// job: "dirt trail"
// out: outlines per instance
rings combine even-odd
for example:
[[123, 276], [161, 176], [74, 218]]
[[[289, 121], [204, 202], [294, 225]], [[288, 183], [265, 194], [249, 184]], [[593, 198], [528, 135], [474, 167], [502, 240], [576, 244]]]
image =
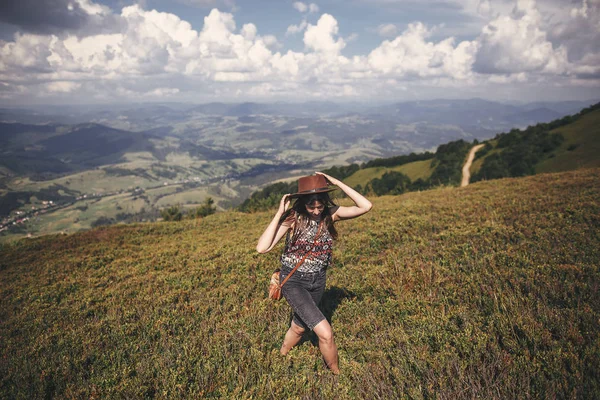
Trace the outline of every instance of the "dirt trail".
[[484, 144], [480, 144], [473, 147], [472, 148], [469, 153], [468, 158], [463, 167], [462, 172], [462, 178], [461, 187], [467, 186], [469, 184], [470, 174], [470, 168], [474, 158], [475, 154], [480, 148], [484, 146]]

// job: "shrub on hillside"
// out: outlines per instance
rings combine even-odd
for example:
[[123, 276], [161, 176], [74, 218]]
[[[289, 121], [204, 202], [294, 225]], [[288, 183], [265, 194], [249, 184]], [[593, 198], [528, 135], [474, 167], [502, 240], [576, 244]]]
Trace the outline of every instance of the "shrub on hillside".
[[490, 142], [486, 142], [484, 146], [475, 153], [474, 161], [475, 160], [476, 160], [483, 157], [489, 153], [494, 147]]
[[201, 218], [215, 213], [217, 208], [213, 206], [214, 202], [214, 200], [210, 197], [208, 197], [205, 201], [205, 203], [198, 207], [196, 209], [189, 213], [190, 218]]
[[282, 196], [287, 193], [295, 193], [297, 190], [297, 182], [294, 181], [289, 183], [281, 182], [266, 186], [266, 187], [259, 191], [255, 192], [239, 206], [239, 210], [243, 212], [254, 212], [259, 211], [277, 206]]
[[171, 207], [163, 209], [159, 212], [164, 221], [179, 221], [181, 220], [183, 215], [179, 207], [177, 206], [171, 206]]
[[371, 190], [378, 196], [389, 194], [397, 195], [406, 192], [411, 183], [410, 178], [402, 173], [395, 171], [385, 172], [381, 178], [377, 178], [370, 181]]
[[419, 154], [411, 153], [408, 155], [401, 155], [388, 158], [377, 158], [373, 160], [368, 161], [367, 163], [363, 164], [361, 168], [382, 167], [391, 167], [403, 165], [408, 163], [430, 159], [434, 158], [434, 154], [430, 152], [425, 152]]
[[114, 223], [116, 221], [112, 218], [109, 218], [105, 216], [101, 216], [93, 222], [91, 223], [91, 227], [96, 227], [110, 225]]
[[351, 164], [346, 166], [334, 166], [330, 168], [322, 171], [325, 173], [335, 178], [342, 180], [350, 176], [359, 170], [360, 166], [357, 164]]
[[472, 144], [461, 139], [439, 146], [435, 155], [435, 161], [436, 165], [434, 170], [429, 179], [430, 186], [434, 186], [444, 184], [451, 184], [458, 185], [462, 178], [462, 167]]
[[496, 179], [506, 177], [517, 177], [531, 175], [535, 174], [535, 165], [545, 157], [549, 157], [551, 152], [560, 146], [564, 140], [563, 136], [557, 133], [550, 134], [545, 128], [546, 124], [539, 124], [533, 127], [529, 127], [524, 131], [514, 129], [507, 133], [496, 136], [498, 140], [497, 148], [502, 149], [501, 152], [488, 156], [484, 161], [480, 169], [472, 178], [473, 182], [485, 179]]

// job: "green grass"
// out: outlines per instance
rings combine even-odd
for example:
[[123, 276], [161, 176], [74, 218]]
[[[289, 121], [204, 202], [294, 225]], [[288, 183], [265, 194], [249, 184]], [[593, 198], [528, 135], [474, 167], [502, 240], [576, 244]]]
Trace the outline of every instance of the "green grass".
[[433, 171], [431, 167], [432, 160], [421, 160], [423, 161], [418, 161], [391, 168], [391, 170], [400, 172], [406, 175], [413, 181], [420, 179], [426, 180], [430, 177]]
[[432, 160], [423, 160], [409, 163], [399, 166], [387, 168], [385, 167], [374, 167], [362, 169], [359, 170], [343, 181], [353, 187], [360, 185], [364, 187], [370, 180], [381, 178], [386, 172], [393, 171], [401, 172], [409, 177], [412, 182], [420, 178], [425, 180], [429, 178], [433, 171], [431, 164]]
[[[552, 130], [551, 133], [560, 133], [566, 139], [553, 153], [541, 161], [535, 167], [535, 173], [562, 172], [582, 168], [587, 168], [600, 167], [600, 119], [600, 110], [596, 110], [582, 116], [576, 121], [564, 126]], [[495, 153], [502, 151], [502, 149], [494, 149], [484, 156], [474, 161], [471, 167], [471, 174], [477, 173], [480, 169], [485, 158]], [[490, 140], [491, 144], [495, 144], [496, 140]]]
[[585, 169], [563, 173], [474, 183], [464, 188], [447, 188], [372, 199], [375, 208], [365, 216], [338, 224], [340, 238], [336, 243], [323, 308], [332, 324], [340, 354], [341, 376], [335, 377], [325, 369], [317, 347], [308, 339], [284, 358], [277, 353], [291, 317], [288, 304], [266, 299], [267, 280], [278, 263], [280, 246], [271, 254], [259, 255], [253, 246], [273, 215], [269, 213], [246, 214], [227, 212], [194, 221], [115, 226], [69, 235], [45, 237], [0, 245], [0, 398], [416, 398], [460, 399], [465, 398], [600, 398], [600, 297], [598, 291], [600, 283], [600, 169]]
[[[565, 141], [561, 145], [555, 152], [555, 156], [547, 159], [539, 163], [536, 167], [536, 173], [549, 172], [558, 172], [581, 168], [600, 167], [600, 110], [597, 110], [583, 116], [577, 121], [566, 126], [557, 128], [551, 132], [556, 133], [560, 133], [565, 137]], [[574, 146], [574, 150], [568, 150]]]

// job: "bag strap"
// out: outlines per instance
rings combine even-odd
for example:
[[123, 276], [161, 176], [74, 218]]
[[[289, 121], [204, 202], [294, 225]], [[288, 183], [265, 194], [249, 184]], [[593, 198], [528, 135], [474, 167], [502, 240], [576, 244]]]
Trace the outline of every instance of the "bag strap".
[[279, 286], [281, 288], [303, 263], [307, 257], [311, 252], [315, 245], [321, 231], [322, 225], [323, 227], [324, 220], [320, 221], [318, 230], [315, 236], [313, 243], [311, 247], [305, 254], [303, 257], [296, 265], [284, 280]]

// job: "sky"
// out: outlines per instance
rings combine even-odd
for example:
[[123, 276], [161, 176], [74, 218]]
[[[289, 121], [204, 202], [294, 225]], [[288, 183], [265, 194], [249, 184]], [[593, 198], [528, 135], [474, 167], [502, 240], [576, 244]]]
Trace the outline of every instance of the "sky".
[[288, 102], [321, 101], [380, 103], [445, 98], [479, 98], [508, 102], [600, 99], [600, 0], [325, 0], [312, 2], [269, 0], [1, 0], [0, 5], [0, 105], [7, 106], [42, 104], [92, 104], [134, 102]]

